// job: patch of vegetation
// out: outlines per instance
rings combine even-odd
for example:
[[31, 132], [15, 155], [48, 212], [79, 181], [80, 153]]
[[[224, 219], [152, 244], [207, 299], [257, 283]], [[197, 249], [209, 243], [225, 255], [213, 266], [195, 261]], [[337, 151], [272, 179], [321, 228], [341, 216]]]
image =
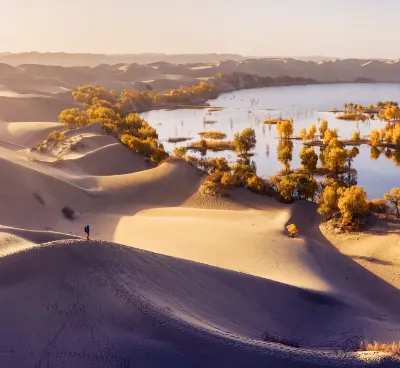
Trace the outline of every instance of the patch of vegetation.
[[299, 231], [299, 230], [295, 224], [289, 224], [287, 227], [288, 233], [289, 231], [289, 236], [293, 238]]
[[65, 218], [66, 218], [71, 221], [75, 219], [75, 211], [71, 208], [68, 206], [66, 206], [61, 209], [63, 210], [61, 210]]
[[216, 124], [217, 122], [216, 120], [206, 119], [203, 120], [204, 124], [210, 124], [208, 125]]
[[226, 138], [227, 136], [226, 134], [221, 132], [215, 131], [209, 131], [207, 132], [203, 132], [197, 133], [204, 139], [208, 139], [221, 140]]
[[193, 142], [188, 148], [202, 151], [206, 150], [219, 151], [229, 150], [234, 151], [236, 150], [236, 147], [234, 143], [230, 141], [217, 141], [211, 140], [205, 141], [207, 140], [202, 140], [197, 142]]
[[193, 138], [185, 137], [171, 137], [167, 139], [167, 142], [170, 143], [178, 143], [187, 141], [192, 139]]
[[209, 195], [217, 197], [227, 197], [226, 187], [225, 186], [221, 184], [221, 181], [222, 173], [218, 172], [214, 173], [214, 174], [207, 176], [204, 180], [202, 184], [202, 189], [203, 193]]
[[356, 113], [353, 112], [349, 113], [345, 113], [338, 115], [336, 115], [336, 119], [345, 120], [360, 120], [362, 121], [367, 120], [369, 119], [368, 115], [362, 114], [364, 113]]
[[58, 131], [59, 130], [55, 130], [49, 134], [47, 140], [49, 141], [53, 141], [60, 142], [65, 141], [67, 137], [66, 136], [65, 134]]
[[400, 355], [400, 341], [396, 342], [388, 343], [384, 343], [376, 341], [374, 341], [370, 343], [366, 342], [363, 342], [360, 346], [358, 350], [363, 351], [371, 351], [389, 353], [397, 355]]

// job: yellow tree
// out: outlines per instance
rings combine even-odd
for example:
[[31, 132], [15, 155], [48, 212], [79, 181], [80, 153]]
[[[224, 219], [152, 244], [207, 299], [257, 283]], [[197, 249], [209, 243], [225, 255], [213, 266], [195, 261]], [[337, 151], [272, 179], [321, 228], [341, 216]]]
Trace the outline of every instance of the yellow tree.
[[306, 140], [308, 137], [306, 128], [302, 128], [299, 133], [299, 138], [303, 139], [301, 140]]
[[351, 141], [359, 142], [360, 140], [360, 133], [359, 131], [355, 131], [352, 136]]
[[242, 155], [247, 156], [249, 151], [253, 149], [256, 145], [256, 137], [255, 130], [251, 128], [246, 128], [240, 133], [236, 133], [234, 137], [234, 143], [236, 147], [236, 151]]
[[278, 122], [276, 127], [278, 134], [281, 139], [288, 139], [293, 135], [294, 129], [293, 125], [293, 121], [292, 119], [290, 120], [282, 120]]
[[309, 130], [308, 137], [308, 139], [313, 140], [315, 139], [315, 137], [317, 130], [316, 126], [313, 124], [312, 124]]
[[293, 143], [292, 141], [287, 141], [281, 140], [278, 142], [277, 151], [277, 155], [278, 161], [282, 163], [285, 167], [286, 172], [290, 171], [290, 162], [292, 161]]
[[384, 196], [385, 200], [395, 207], [396, 211], [397, 217], [400, 218], [400, 188], [394, 188], [389, 192], [391, 193], [385, 193]]
[[318, 160], [318, 156], [315, 152], [313, 147], [307, 148], [306, 149], [305, 147], [301, 149], [300, 154], [301, 163], [304, 168], [307, 172], [312, 173], [316, 171]]
[[380, 142], [380, 134], [378, 130], [375, 129], [370, 132], [370, 141], [372, 146], [377, 146]]
[[324, 188], [324, 189], [317, 200], [317, 204], [319, 205], [318, 210], [317, 208], [318, 213], [325, 217], [326, 221], [327, 220], [331, 219], [334, 213], [337, 209], [337, 204], [338, 198], [336, 190], [337, 189], [333, 186], [329, 185]]
[[353, 186], [349, 188], [340, 188], [338, 191], [339, 196], [338, 203], [338, 207], [341, 213], [342, 217], [344, 223], [353, 223], [357, 219], [363, 214], [367, 212], [369, 207], [366, 193], [363, 189], [363, 187], [357, 186]]
[[344, 168], [347, 156], [347, 153], [345, 149], [341, 147], [334, 147], [332, 148], [326, 149], [324, 153], [324, 158], [325, 166], [337, 176]]
[[337, 129], [334, 129], [332, 130], [328, 128], [325, 133], [323, 141], [324, 145], [328, 145], [333, 138], [338, 138]]
[[290, 237], [294, 237], [299, 231], [299, 230], [295, 224], [289, 224], [287, 227], [288, 232]]
[[[323, 141], [325, 134], [325, 132], [326, 132], [328, 128], [328, 124], [327, 120], [322, 120], [319, 129], [320, 137]], [[346, 106], [347, 108], [347, 105]]]

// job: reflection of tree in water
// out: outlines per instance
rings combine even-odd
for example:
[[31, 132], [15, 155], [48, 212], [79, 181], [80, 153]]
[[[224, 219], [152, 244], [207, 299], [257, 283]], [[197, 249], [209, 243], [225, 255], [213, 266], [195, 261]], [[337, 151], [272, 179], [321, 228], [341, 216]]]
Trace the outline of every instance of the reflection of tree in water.
[[392, 159], [393, 153], [391, 149], [386, 149], [384, 153], [385, 157], [390, 160]]
[[266, 148], [266, 152], [265, 153], [267, 157], [268, 159], [270, 155], [270, 147], [268, 143], [267, 142]]
[[292, 161], [293, 147], [293, 142], [290, 140], [279, 140], [277, 147], [277, 157], [279, 162], [282, 163], [285, 167], [286, 172], [290, 172], [290, 162]]
[[358, 181], [358, 174], [356, 169], [353, 168], [344, 173], [339, 175], [338, 178], [339, 180], [343, 181], [346, 185], [350, 187], [351, 186], [357, 185]]
[[372, 146], [370, 150], [370, 157], [372, 160], [376, 160], [380, 157], [381, 153], [381, 152], [376, 146]]
[[394, 151], [393, 156], [393, 161], [398, 168], [400, 165], [400, 151]]
[[319, 159], [323, 167], [324, 165], [325, 167], [326, 161], [325, 163], [324, 148], [322, 145], [320, 148]]
[[347, 166], [346, 170], [350, 170], [349, 171], [353, 168], [351, 166], [354, 159], [359, 153], [359, 149], [356, 147], [351, 148], [353, 149], [347, 150], [346, 151], [346, 160]]
[[251, 160], [250, 165], [251, 169], [253, 170], [256, 175], [257, 172], [257, 166], [255, 161], [253, 160]]

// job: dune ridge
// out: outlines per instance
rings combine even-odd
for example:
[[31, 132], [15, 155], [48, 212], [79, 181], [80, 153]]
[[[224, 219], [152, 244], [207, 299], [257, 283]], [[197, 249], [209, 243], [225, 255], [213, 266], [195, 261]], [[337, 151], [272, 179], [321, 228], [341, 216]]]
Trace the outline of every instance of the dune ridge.
[[[393, 281], [399, 268], [393, 264], [372, 268], [365, 267], [362, 262], [339, 251], [320, 227], [314, 204], [306, 202], [284, 205], [241, 189], [233, 190], [229, 199], [214, 199], [198, 191], [205, 174], [181, 161], [167, 162], [157, 167], [148, 167], [144, 159], [124, 147], [114, 138], [103, 135], [97, 124], [67, 132], [67, 140], [45, 154], [4, 146], [0, 147], [0, 226], [0, 298], [8, 302], [0, 304], [0, 324], [4, 338], [0, 345], [0, 364], [6, 367], [22, 366], [127, 367], [131, 366], [224, 367], [396, 367], [400, 362], [398, 358], [380, 353], [353, 352], [361, 341], [375, 339], [390, 342], [398, 338], [400, 298], [398, 283]], [[24, 126], [7, 126], [14, 143], [36, 145], [47, 137], [47, 128], [38, 123], [28, 132]], [[345, 239], [354, 257], [362, 244], [362, 257], [368, 257], [370, 242], [364, 239]], [[389, 238], [393, 243], [399, 228], [393, 224], [370, 254], [377, 258]], [[299, 344], [299, 348], [262, 341], [265, 333]], [[287, 238], [284, 227], [291, 221], [301, 228], [301, 237], [294, 239]], [[82, 141], [58, 163], [52, 162], [58, 151]], [[61, 210], [66, 205], [76, 211], [73, 221], [64, 217]], [[91, 225], [91, 242], [82, 238], [83, 226]]]

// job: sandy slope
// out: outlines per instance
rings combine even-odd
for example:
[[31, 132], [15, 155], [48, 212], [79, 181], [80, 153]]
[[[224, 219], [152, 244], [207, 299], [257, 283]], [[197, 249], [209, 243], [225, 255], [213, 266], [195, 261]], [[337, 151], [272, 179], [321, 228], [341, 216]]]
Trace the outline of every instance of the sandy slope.
[[[363, 339], [389, 341], [400, 338], [400, 298], [397, 261], [371, 269], [356, 262], [361, 257], [371, 257], [389, 249], [388, 258], [397, 256], [398, 225], [391, 225], [393, 246], [387, 247], [387, 241], [375, 242], [378, 236], [370, 234], [360, 244], [350, 241], [337, 249], [321, 231], [314, 206], [306, 202], [287, 207], [244, 190], [233, 191], [231, 200], [214, 201], [197, 192], [203, 176], [199, 171], [182, 162], [173, 161], [151, 169], [144, 159], [127, 150], [111, 137], [104, 136], [96, 124], [88, 127], [68, 132], [68, 140], [42, 156], [23, 149], [0, 146], [0, 224], [8, 226], [0, 228], [0, 298], [8, 302], [0, 304], [0, 363], [4, 367], [27, 366], [109, 367], [148, 366], [275, 367], [396, 366], [399, 362], [378, 354], [335, 354], [332, 350], [346, 348]], [[46, 129], [37, 124], [30, 135], [23, 129], [13, 134], [14, 142], [36, 144], [46, 136]], [[302, 349], [293, 349], [260, 341], [263, 331], [298, 342]], [[301, 230], [301, 238], [289, 239], [283, 230], [288, 221], [296, 223]], [[61, 212], [62, 206], [71, 206], [78, 214], [74, 221], [65, 220]], [[89, 222], [95, 241], [87, 242], [77, 239]], [[51, 161], [63, 151], [65, 160], [57, 165]]]

